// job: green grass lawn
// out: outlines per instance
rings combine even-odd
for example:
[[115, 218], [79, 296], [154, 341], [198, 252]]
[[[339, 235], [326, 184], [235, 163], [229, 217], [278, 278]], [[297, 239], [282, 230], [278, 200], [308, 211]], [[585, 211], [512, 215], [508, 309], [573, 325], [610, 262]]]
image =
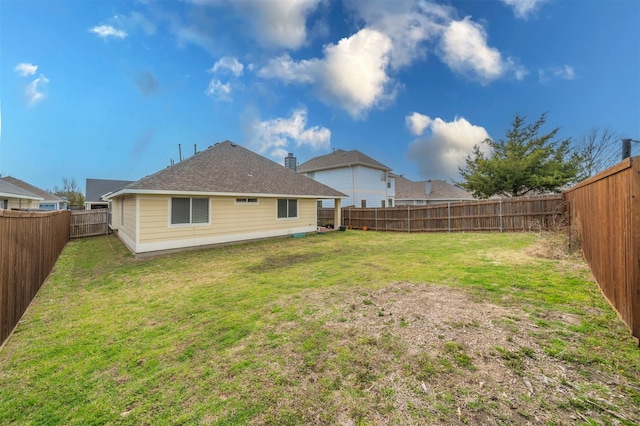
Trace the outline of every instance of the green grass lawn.
[[539, 236], [532, 234], [393, 234], [351, 231], [294, 239], [280, 239], [136, 260], [114, 236], [71, 241], [50, 276], [0, 355], [0, 424], [9, 424], [385, 424], [635, 424], [640, 422], [640, 348], [602, 296], [583, 261], [570, 256], [556, 261], [531, 255], [533, 246], [545, 247]]

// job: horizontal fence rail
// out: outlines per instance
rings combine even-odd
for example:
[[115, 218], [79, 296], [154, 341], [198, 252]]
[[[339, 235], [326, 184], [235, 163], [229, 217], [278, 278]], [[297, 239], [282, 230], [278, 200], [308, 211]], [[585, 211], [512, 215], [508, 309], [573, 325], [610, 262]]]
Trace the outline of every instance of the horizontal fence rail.
[[572, 229], [578, 233], [583, 254], [602, 292], [630, 329], [633, 335], [640, 340], [640, 157], [634, 157], [625, 160], [613, 167], [571, 188], [565, 192]]
[[69, 239], [70, 212], [68, 210], [48, 212], [32, 212], [0, 210], [0, 347], [10, 335], [52, 269], [59, 255]]
[[[402, 206], [387, 208], [364, 208], [346, 207], [342, 208], [342, 225], [358, 229], [366, 228], [379, 231], [404, 232], [457, 232], [490, 231], [504, 232], [557, 230], [566, 227], [565, 205], [562, 194], [553, 196], [508, 198], [487, 200], [455, 202], [424, 206]], [[318, 208], [318, 225], [325, 225], [333, 222], [333, 208]]]
[[72, 211], [71, 215], [70, 230], [69, 238], [75, 238], [100, 235], [104, 235], [109, 232], [108, 221], [108, 209], [93, 209], [95, 210], [79, 211]]

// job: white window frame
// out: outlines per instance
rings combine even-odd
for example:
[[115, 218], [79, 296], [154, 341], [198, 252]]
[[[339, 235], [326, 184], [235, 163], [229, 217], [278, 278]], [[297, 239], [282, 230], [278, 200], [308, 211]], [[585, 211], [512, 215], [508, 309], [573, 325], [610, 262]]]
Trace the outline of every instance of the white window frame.
[[239, 197], [235, 198], [234, 204], [239, 205], [258, 205], [259, 203], [259, 199], [255, 197]]
[[[299, 217], [299, 208], [300, 204], [298, 199], [290, 198], [280, 198], [276, 200], [276, 219], [279, 220], [297, 220]], [[287, 216], [285, 217], [280, 217], [279, 214], [279, 204], [281, 200], [286, 200], [287, 202]], [[295, 200], [296, 204], [296, 216], [289, 216], [289, 202], [290, 202]]]
[[[209, 197], [199, 197], [177, 196], [173, 196], [168, 199], [168, 227], [184, 227], [203, 226], [207, 226], [211, 225], [211, 201]], [[173, 223], [173, 199], [189, 199], [189, 214], [190, 218], [188, 223]], [[207, 199], [207, 222], [197, 223], [193, 223], [193, 199]]]

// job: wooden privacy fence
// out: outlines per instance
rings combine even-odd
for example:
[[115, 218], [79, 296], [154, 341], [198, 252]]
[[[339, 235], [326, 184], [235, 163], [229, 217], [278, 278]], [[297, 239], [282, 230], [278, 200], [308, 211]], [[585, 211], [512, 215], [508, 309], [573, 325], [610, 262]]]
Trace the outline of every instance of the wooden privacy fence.
[[108, 209], [94, 209], [96, 210], [78, 211], [72, 211], [71, 215], [70, 230], [70, 238], [74, 238], [100, 235], [104, 235], [109, 232], [108, 221]]
[[49, 212], [32, 212], [0, 210], [0, 347], [10, 335], [53, 267], [60, 253], [69, 239], [70, 212], [68, 210]]
[[[365, 226], [370, 230], [404, 232], [449, 232], [494, 231], [504, 232], [554, 230], [562, 228], [566, 225], [565, 214], [565, 205], [562, 195], [539, 197], [524, 197], [462, 202], [453, 202], [424, 206], [403, 206], [388, 208], [363, 208], [343, 207], [342, 212], [342, 225], [360, 229]], [[323, 225], [333, 221], [333, 208], [319, 208], [318, 213], [318, 224]]]
[[633, 157], [625, 160], [613, 167], [571, 188], [565, 192], [572, 229], [577, 231], [584, 256], [601, 290], [635, 337], [640, 339], [640, 157]]

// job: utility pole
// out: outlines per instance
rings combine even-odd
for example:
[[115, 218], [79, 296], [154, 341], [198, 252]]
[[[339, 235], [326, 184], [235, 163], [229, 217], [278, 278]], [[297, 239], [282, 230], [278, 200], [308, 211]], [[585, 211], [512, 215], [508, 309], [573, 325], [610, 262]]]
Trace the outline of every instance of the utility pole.
[[640, 143], [640, 141], [636, 140], [633, 140], [629, 138], [624, 138], [626, 139], [622, 139], [622, 160], [623, 160], [631, 156], [631, 142]]

